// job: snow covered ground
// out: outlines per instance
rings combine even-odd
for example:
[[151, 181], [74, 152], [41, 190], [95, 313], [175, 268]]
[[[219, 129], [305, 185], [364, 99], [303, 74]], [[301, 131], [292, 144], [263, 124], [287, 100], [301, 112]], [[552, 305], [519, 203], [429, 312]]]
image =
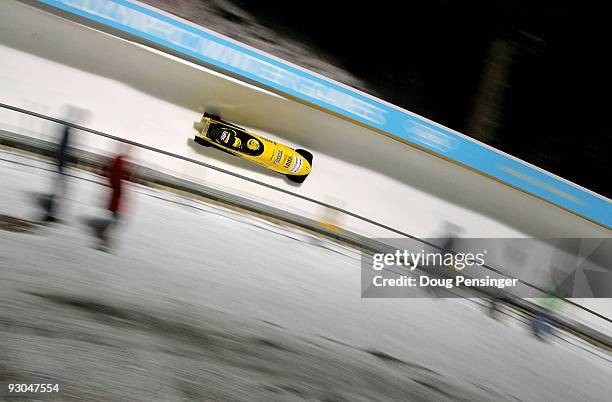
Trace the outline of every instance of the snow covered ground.
[[[49, 226], [35, 226], [32, 232], [0, 232], [0, 401], [18, 399], [6, 391], [8, 383], [59, 383], [60, 393], [29, 395], [31, 399], [50, 400], [327, 400], [570, 400], [607, 401], [612, 393], [612, 356], [564, 333], [545, 343], [534, 338], [514, 312], [498, 321], [491, 319], [474, 300], [360, 299], [360, 253], [323, 239], [313, 240], [310, 234], [176, 194], [134, 185], [130, 187], [127, 219], [110, 254], [95, 249], [93, 240], [79, 223], [80, 215], [100, 215], [105, 190], [102, 177], [72, 169], [63, 223]], [[45, 162], [0, 151], [0, 214], [29, 220], [36, 216], [29, 193], [47, 191], [52, 183], [52, 166]]]

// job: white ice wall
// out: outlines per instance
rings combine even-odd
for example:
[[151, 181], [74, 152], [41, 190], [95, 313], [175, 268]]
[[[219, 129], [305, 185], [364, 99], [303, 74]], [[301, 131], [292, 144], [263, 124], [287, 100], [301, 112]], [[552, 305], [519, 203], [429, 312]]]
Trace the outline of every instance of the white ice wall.
[[[92, 128], [211, 163], [229, 170], [339, 206], [417, 236], [434, 236], [441, 233], [445, 221], [454, 222], [465, 229], [462, 235], [474, 237], [553, 236], [609, 236], [607, 230], [549, 204], [492, 180], [328, 114], [249, 86], [178, 59], [47, 14], [41, 11], [11, 0], [0, 3], [0, 101], [58, 116], [64, 104], [78, 105], [94, 112], [86, 125]], [[315, 156], [313, 172], [302, 186], [295, 186], [281, 176], [220, 152], [193, 145], [192, 123], [199, 119], [201, 107], [220, 113], [225, 118], [285, 143], [311, 150]], [[322, 215], [321, 207], [191, 164], [149, 152], [139, 152], [136, 156], [156, 168], [177, 173], [314, 217]], [[38, 131], [48, 131], [48, 124], [39, 123], [0, 109], [0, 120], [3, 124]], [[349, 228], [371, 235], [390, 236], [387, 232], [345, 217], [341, 223]], [[109, 146], [108, 141], [84, 135], [87, 146], [104, 148]]]

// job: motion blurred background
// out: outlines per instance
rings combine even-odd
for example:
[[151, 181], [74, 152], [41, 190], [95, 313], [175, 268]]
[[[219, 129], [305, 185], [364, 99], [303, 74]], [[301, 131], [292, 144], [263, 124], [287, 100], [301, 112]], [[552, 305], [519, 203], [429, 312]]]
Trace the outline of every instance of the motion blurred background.
[[385, 1], [364, 4], [316, 0], [307, 2], [218, 0], [209, 1], [187, 0], [143, 0], [143, 2], [205, 26], [282, 58], [357, 88], [424, 116], [608, 197], [612, 192], [608, 169], [612, 138], [609, 128], [605, 88], [610, 84], [610, 62], [606, 55], [610, 34], [606, 13], [602, 2], [493, 0], [415, 0], [403, 2]]
[[[38, 2], [6, 0], [0, 14], [0, 79], [0, 114], [0, 400], [270, 401], [476, 400], [608, 400], [612, 390], [610, 298], [576, 298], [550, 291], [559, 267], [549, 263], [555, 240], [546, 238], [546, 266], [536, 252], [510, 237], [568, 237], [560, 251], [570, 269], [558, 280], [569, 287], [586, 276], [576, 275], [583, 237], [596, 237], [591, 253], [611, 233], [608, 228], [435, 157], [328, 114], [129, 40], [120, 39], [56, 14], [40, 11]], [[610, 138], [601, 92], [608, 78], [605, 12], [586, 3], [510, 1], [429, 1], [356, 3], [209, 0], [141, 1], [432, 119], [604, 195], [610, 196], [609, 164]], [[475, 274], [520, 276], [523, 294], [461, 290], [455, 294], [411, 290], [408, 298], [365, 296], [361, 274], [372, 253], [397, 245], [398, 236], [421, 251], [426, 241], [456, 252], [463, 242], [484, 243], [477, 237], [507, 238], [499, 244], [497, 272], [483, 268]], [[204, 103], [257, 133], [315, 151], [313, 175], [299, 187], [266, 170], [193, 143], [192, 125]], [[59, 383], [59, 393], [8, 393], [8, 384]], [[606, 270], [612, 257], [609, 247], [599, 255]]]

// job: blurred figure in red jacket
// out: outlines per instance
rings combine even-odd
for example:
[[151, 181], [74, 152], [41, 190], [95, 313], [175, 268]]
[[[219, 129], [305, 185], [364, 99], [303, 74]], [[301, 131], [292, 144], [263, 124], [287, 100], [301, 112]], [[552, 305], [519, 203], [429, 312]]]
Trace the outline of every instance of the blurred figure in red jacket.
[[108, 201], [106, 208], [109, 216], [101, 219], [87, 219], [86, 223], [93, 229], [95, 235], [98, 239], [98, 249], [107, 250], [111, 247], [111, 233], [120, 222], [124, 212], [125, 196], [125, 181], [130, 179], [131, 173], [129, 163], [126, 159], [128, 154], [128, 148], [126, 144], [121, 144], [118, 154], [111, 159], [104, 169], [104, 173], [109, 181], [110, 192]]
[[127, 162], [123, 154], [121, 153], [116, 155], [107, 168], [107, 175], [111, 189], [111, 195], [107, 209], [111, 212], [115, 221], [119, 221], [120, 212], [123, 206], [124, 198], [122, 197], [123, 189], [123, 181], [129, 179], [130, 174]]

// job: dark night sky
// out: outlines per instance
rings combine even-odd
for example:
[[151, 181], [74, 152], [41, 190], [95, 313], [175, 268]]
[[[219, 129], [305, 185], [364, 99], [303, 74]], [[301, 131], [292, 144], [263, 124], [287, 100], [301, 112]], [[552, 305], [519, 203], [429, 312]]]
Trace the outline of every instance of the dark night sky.
[[239, 2], [267, 26], [310, 43], [334, 59], [343, 67], [368, 83], [380, 97], [465, 133], [472, 112], [488, 50], [494, 38], [501, 38], [512, 44], [514, 52], [503, 98], [498, 106], [501, 111], [495, 135], [487, 140], [489, 144], [609, 197], [612, 192], [608, 158], [612, 145], [607, 110], [610, 103], [604, 90], [610, 71], [606, 57], [610, 50], [607, 14], [597, 3], [552, 1], [510, 1], [426, 0], [398, 2], [382, 1], [368, 3], [320, 1], [297, 2], [272, 0], [264, 2]]

